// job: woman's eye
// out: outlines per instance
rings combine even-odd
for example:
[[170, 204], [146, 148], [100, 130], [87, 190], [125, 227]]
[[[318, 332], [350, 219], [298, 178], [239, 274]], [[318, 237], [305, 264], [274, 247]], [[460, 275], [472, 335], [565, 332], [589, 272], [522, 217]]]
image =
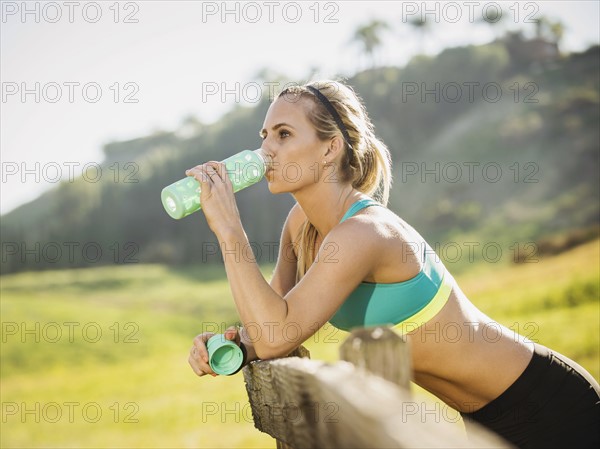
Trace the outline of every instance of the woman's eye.
[[[285, 138], [290, 136], [290, 132], [286, 130], [280, 130], [278, 134], [279, 136], [279, 138]], [[267, 134], [265, 133], [259, 135], [262, 140], [264, 140], [267, 138]]]

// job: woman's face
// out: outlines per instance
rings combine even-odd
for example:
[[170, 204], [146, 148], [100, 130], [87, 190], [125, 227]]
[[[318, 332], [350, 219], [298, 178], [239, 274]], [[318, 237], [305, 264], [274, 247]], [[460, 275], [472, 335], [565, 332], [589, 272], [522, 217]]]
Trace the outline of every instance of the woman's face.
[[323, 157], [327, 151], [327, 142], [321, 141], [317, 136], [316, 131], [306, 115], [312, 106], [307, 100], [291, 96], [282, 95], [270, 107], [266, 115], [261, 134], [263, 141], [261, 148], [271, 155], [274, 167], [265, 174], [269, 184], [269, 188], [272, 193], [293, 193], [306, 186], [318, 182], [322, 175], [322, 164]]

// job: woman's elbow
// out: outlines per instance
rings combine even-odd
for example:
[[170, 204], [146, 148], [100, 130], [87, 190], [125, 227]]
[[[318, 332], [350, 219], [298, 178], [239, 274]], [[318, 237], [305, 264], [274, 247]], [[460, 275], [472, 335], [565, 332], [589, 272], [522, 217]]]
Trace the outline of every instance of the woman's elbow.
[[266, 360], [279, 358], [284, 357], [293, 351], [297, 346], [292, 347], [288, 344], [279, 344], [275, 342], [271, 343], [264, 342], [258, 343], [257, 341], [254, 346], [257, 357], [261, 360]]

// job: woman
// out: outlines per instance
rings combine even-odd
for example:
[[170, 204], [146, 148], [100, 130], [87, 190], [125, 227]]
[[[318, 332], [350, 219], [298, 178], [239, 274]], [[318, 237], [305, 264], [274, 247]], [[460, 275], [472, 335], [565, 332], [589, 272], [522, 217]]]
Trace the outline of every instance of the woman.
[[[234, 329], [226, 332], [227, 338], [241, 340], [249, 360], [274, 358], [288, 354], [328, 321], [345, 331], [357, 326], [392, 325], [406, 335], [411, 344], [415, 382], [460, 412], [467, 423], [477, 420], [520, 447], [597, 446], [600, 441], [598, 430], [600, 404], [598, 383], [583, 368], [563, 356], [531, 342], [488, 318], [470, 302], [430, 247], [414, 229], [386, 207], [391, 179], [390, 155], [385, 145], [376, 138], [364, 107], [351, 88], [332, 80], [285, 89], [269, 108], [261, 131], [263, 149], [273, 161], [266, 175], [271, 193], [291, 193], [296, 200], [282, 230], [279, 256], [270, 285], [264, 278], [254, 260], [234, 255], [249, 244], [239, 217], [230, 181], [222, 164], [212, 161], [186, 171], [202, 184], [202, 206], [209, 225], [220, 241], [229, 283], [242, 323], [256, 330], [252, 339], [243, 328], [240, 336]], [[188, 360], [196, 375], [214, 374], [209, 365], [205, 343], [212, 333], [197, 335]], [[449, 326], [462, 328], [451, 341], [439, 333]], [[299, 335], [297, 339], [289, 339], [290, 327]], [[286, 175], [294, 165], [294, 179]]]

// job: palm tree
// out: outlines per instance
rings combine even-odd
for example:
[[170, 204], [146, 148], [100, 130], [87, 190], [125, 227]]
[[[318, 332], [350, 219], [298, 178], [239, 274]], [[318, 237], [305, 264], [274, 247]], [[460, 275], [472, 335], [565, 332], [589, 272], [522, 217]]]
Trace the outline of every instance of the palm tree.
[[553, 37], [553, 40], [556, 44], [559, 49], [560, 49], [560, 44], [564, 36], [565, 28], [564, 24], [559, 20], [559, 21], [551, 23], [550, 26], [550, 32]]
[[425, 46], [425, 39], [427, 34], [430, 30], [430, 26], [428, 22], [422, 17], [417, 17], [407, 22], [417, 30], [420, 35], [419, 42], [419, 54], [424, 54]]
[[382, 42], [380, 38], [380, 35], [383, 30], [389, 29], [389, 25], [385, 22], [380, 20], [374, 19], [368, 23], [359, 27], [355, 32], [352, 40], [362, 45], [364, 53], [366, 54], [367, 58], [370, 62], [370, 67], [374, 67], [376, 65], [375, 54], [376, 49], [381, 46]]
[[487, 24], [492, 27], [493, 33], [496, 39], [500, 38], [503, 32], [508, 21], [505, 14], [509, 14], [508, 11], [503, 11], [493, 8], [495, 9], [488, 9], [485, 15], [475, 21], [481, 24]]
[[543, 39], [548, 40], [554, 43], [558, 43], [563, 37], [565, 28], [563, 23], [559, 20], [555, 22], [547, 17], [542, 15], [535, 23], [535, 37]]
[[542, 15], [535, 23], [535, 34], [536, 38], [549, 42], [555, 45], [557, 50], [559, 50], [561, 41], [564, 36], [565, 28], [564, 24], [560, 20], [554, 21]]

